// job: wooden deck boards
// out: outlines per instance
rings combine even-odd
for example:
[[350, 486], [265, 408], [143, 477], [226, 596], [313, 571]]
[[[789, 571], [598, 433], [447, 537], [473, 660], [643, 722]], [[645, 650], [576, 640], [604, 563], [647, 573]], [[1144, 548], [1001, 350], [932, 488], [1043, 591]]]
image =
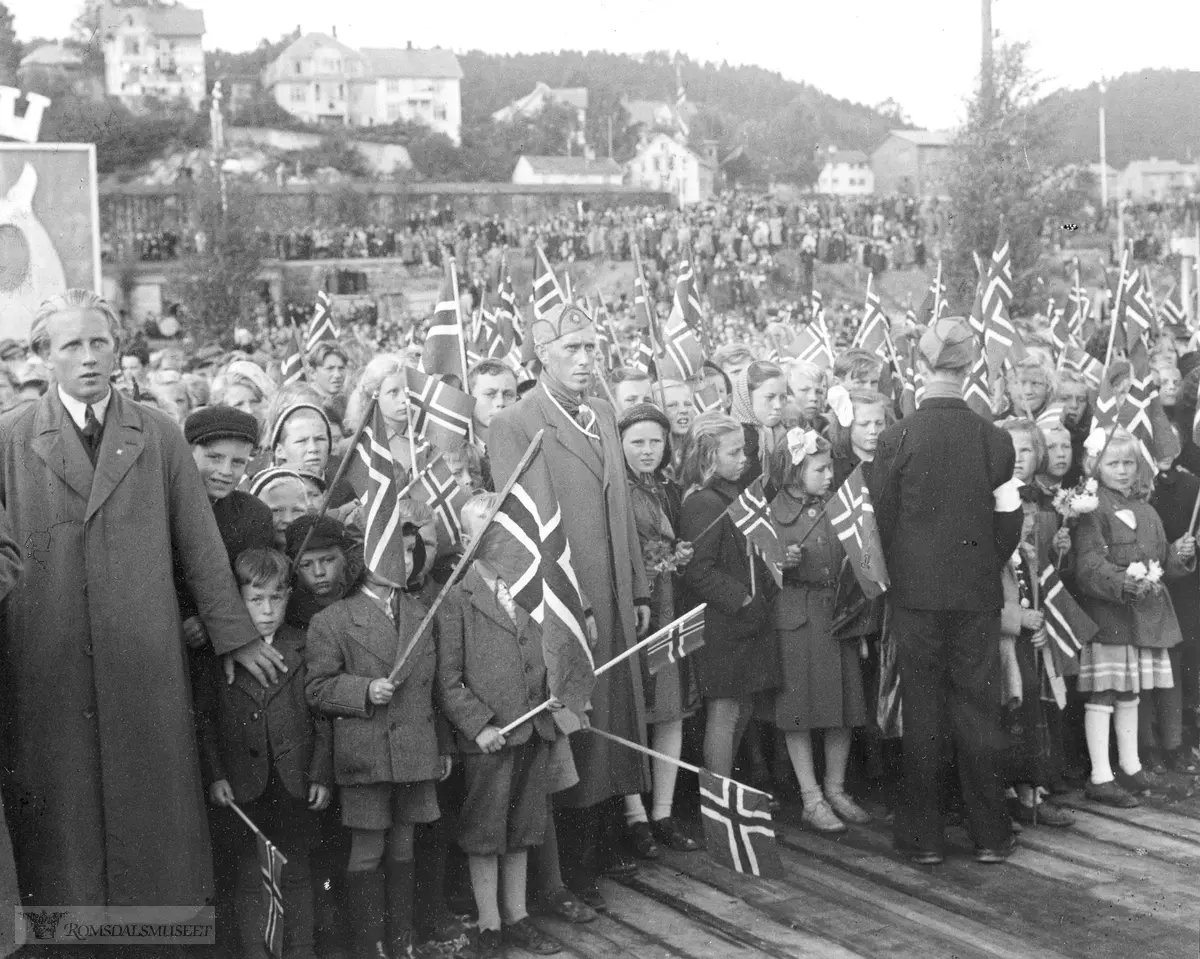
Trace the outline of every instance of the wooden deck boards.
[[544, 928], [562, 942], [568, 955], [589, 959], [634, 956], [650, 959], [865, 959], [1128, 959], [1176, 959], [1200, 955], [1200, 800], [1150, 802], [1137, 810], [1111, 810], [1073, 798], [1078, 824], [1074, 829], [1026, 828], [1018, 850], [1006, 865], [984, 866], [974, 863], [965, 833], [951, 829], [947, 863], [938, 867], [916, 867], [892, 850], [890, 828], [879, 822], [832, 840], [803, 831], [791, 809], [779, 818], [779, 843], [787, 878], [771, 882], [742, 876], [714, 864], [703, 854], [668, 853], [625, 883], [603, 882], [611, 911], [594, 924], [579, 927], [539, 918]]

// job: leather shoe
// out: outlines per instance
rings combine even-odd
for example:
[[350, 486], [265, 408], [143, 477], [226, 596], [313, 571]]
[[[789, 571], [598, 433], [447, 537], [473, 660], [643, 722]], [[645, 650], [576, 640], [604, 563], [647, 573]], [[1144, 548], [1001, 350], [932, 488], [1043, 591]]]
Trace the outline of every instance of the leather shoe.
[[628, 844], [633, 853], [637, 858], [645, 860], [657, 860], [661, 856], [661, 851], [649, 824], [645, 822], [638, 822], [628, 826]]
[[1089, 800], [1118, 808], [1134, 808], [1140, 806], [1140, 801], [1128, 791], [1114, 781], [1098, 784], [1089, 781], [1084, 787], [1084, 796]]
[[1021, 823], [1033, 826], [1039, 825], [1060, 828], [1071, 827], [1075, 822], [1074, 817], [1069, 811], [1049, 802], [1042, 802], [1035, 808], [1018, 803], [1016, 819]]
[[610, 854], [607, 862], [602, 871], [605, 876], [616, 879], [632, 878], [638, 874], [639, 868], [634, 860], [618, 850], [613, 850]]
[[586, 906], [599, 913], [606, 912], [608, 908], [607, 903], [595, 881], [590, 881], [580, 885], [571, 886], [569, 891]]
[[847, 794], [843, 792], [837, 793], [829, 792], [826, 796], [826, 801], [839, 818], [848, 823], [859, 825], [864, 825], [870, 823], [872, 817]]
[[541, 899], [539, 905], [542, 912], [548, 913], [574, 924], [584, 924], [594, 921], [599, 917], [597, 911], [577, 897], [569, 890], [564, 887], [552, 894]]
[[681, 852], [692, 852], [701, 849], [700, 843], [685, 833], [673, 817], [668, 817], [663, 819], [650, 822], [651, 828], [658, 841], [670, 849]]
[[1152, 773], [1145, 769], [1139, 769], [1135, 774], [1128, 774], [1119, 768], [1114, 771], [1117, 784], [1128, 792], [1135, 796], [1148, 796], [1154, 787], [1161, 785], [1161, 781]]
[[1016, 850], [1018, 843], [1015, 836], [1011, 836], [1006, 842], [995, 848], [977, 848], [974, 855], [976, 861], [982, 864], [997, 864], [1005, 862]]
[[847, 829], [845, 824], [833, 811], [828, 802], [822, 800], [811, 807], [805, 807], [801, 819], [802, 825], [815, 832], [828, 835], [845, 833]]

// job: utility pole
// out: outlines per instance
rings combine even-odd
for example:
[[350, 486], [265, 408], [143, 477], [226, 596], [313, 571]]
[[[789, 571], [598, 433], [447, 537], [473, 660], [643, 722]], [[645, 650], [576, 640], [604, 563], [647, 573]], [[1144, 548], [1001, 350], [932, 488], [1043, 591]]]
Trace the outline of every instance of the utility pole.
[[992, 0], [981, 0], [981, 24], [982, 38], [981, 57], [981, 82], [980, 93], [984, 116], [990, 120], [993, 108], [994, 88], [994, 81], [993, 30], [992, 25], [991, 6]]
[[611, 114], [607, 117], [608, 123], [608, 155], [610, 159], [613, 157], [613, 118]]

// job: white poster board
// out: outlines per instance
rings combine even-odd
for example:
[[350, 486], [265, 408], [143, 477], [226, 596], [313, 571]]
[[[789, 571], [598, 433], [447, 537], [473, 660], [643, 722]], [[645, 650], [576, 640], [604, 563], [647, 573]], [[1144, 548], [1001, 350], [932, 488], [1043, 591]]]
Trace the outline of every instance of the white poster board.
[[34, 311], [49, 296], [73, 286], [102, 292], [98, 195], [95, 148], [93, 144], [81, 144], [0, 142], [0, 337], [27, 341]]

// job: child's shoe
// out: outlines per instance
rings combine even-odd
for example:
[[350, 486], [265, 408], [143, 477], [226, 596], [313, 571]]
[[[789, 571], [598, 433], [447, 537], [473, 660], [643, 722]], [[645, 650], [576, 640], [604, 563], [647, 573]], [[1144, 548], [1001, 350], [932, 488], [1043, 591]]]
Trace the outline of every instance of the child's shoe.
[[857, 825], [864, 825], [870, 823], [872, 818], [870, 814], [860, 806], [844, 792], [834, 792], [826, 791], [826, 800], [833, 811], [841, 819], [846, 822]]
[[1089, 780], [1084, 789], [1085, 798], [1089, 800], [1118, 808], [1134, 808], [1140, 806], [1140, 801], [1115, 781], [1098, 784], [1093, 783]]
[[813, 831], [828, 835], [844, 833], [848, 830], [844, 822], [835, 815], [829, 803], [823, 799], [813, 805], [805, 807], [802, 814], [802, 825]]

